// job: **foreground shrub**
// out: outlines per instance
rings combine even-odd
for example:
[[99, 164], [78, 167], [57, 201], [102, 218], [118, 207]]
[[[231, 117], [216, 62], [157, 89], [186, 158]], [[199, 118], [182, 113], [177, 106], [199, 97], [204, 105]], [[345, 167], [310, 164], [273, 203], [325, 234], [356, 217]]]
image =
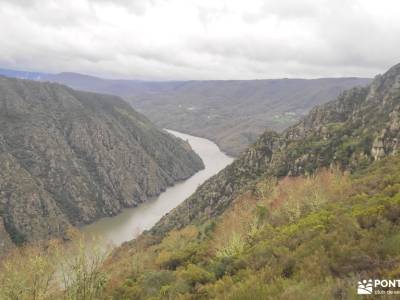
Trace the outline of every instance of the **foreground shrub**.
[[104, 285], [107, 279], [106, 275], [102, 268], [105, 258], [109, 253], [106, 249], [97, 247], [96, 241], [86, 241], [80, 236], [73, 232], [71, 242], [65, 243], [58, 241], [52, 241], [45, 244], [28, 246], [17, 248], [11, 253], [0, 261], [0, 300], [47, 300], [62, 299], [71, 300], [87, 300], [98, 299], [103, 290]]

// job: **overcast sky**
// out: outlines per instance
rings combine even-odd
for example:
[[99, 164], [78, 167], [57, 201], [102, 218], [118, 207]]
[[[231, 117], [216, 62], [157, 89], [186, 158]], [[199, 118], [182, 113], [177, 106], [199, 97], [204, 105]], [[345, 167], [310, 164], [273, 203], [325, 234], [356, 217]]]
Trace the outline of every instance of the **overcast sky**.
[[151, 79], [159, 80], [172, 79], [241, 79], [294, 77], [371, 76], [384, 71], [392, 65], [400, 62], [400, 0], [274, 0], [56, 0], [0, 0], [0, 67], [24, 70], [52, 72], [71, 71], [116, 78]]

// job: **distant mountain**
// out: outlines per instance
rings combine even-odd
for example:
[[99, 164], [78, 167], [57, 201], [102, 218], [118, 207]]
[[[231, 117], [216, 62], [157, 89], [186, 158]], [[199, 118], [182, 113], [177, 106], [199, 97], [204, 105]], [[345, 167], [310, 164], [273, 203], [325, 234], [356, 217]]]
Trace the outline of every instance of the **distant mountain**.
[[148, 119], [134, 110], [119, 97], [79, 91], [54, 83], [46, 83], [0, 77], [0, 252], [11, 245], [62, 235], [68, 226], [89, 223], [100, 217], [114, 215], [120, 212], [122, 208], [135, 206], [158, 194], [177, 181], [185, 179], [204, 167], [202, 161], [192, 150], [188, 143], [156, 128]]
[[0, 69], [0, 75], [17, 78], [23, 79], [36, 80], [40, 80], [44, 78], [50, 74], [45, 73], [35, 72], [22, 71], [5, 69]]
[[30, 79], [34, 80], [54, 82], [66, 85], [74, 89], [108, 94], [117, 95], [122, 97], [126, 97], [134, 95], [144, 93], [169, 91], [182, 83], [181, 81], [157, 82], [134, 80], [129, 80], [107, 79], [97, 77], [73, 72], [64, 72], [56, 74], [35, 72], [18, 71], [5, 69], [0, 69], [0, 75], [23, 79]]
[[208, 138], [215, 141], [224, 151], [231, 155], [236, 156], [257, 139], [267, 128], [280, 131], [295, 123], [315, 105], [325, 103], [335, 98], [343, 91], [355, 86], [363, 86], [369, 83], [371, 79], [361, 78], [325, 78], [312, 80], [298, 79], [249, 80], [219, 81], [196, 81], [184, 82], [169, 89], [160, 91], [154, 90], [142, 92], [128, 97], [132, 105], [148, 116], [153, 122], [161, 127], [169, 128]]
[[[168, 128], [208, 138], [214, 141], [226, 152], [231, 155], [236, 156], [257, 139], [267, 128], [280, 131], [295, 123], [309, 111], [315, 105], [325, 103], [335, 98], [344, 90], [357, 86], [365, 86], [372, 80], [367, 78], [327, 78], [307, 80], [303, 79], [240, 80], [216, 81], [181, 81], [153, 82], [129, 80], [115, 80], [105, 79], [74, 73], [44, 74], [30, 73], [32, 77], [36, 76], [40, 80], [58, 82], [77, 89], [118, 95], [123, 97], [131, 103], [133, 107], [146, 115], [157, 125], [161, 128]], [[26, 72], [17, 72], [15, 77], [28, 76]]]

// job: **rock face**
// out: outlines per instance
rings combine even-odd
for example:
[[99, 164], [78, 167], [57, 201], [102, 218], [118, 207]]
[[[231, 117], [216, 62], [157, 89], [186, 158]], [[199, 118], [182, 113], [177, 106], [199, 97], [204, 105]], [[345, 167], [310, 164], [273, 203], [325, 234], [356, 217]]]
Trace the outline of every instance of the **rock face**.
[[280, 134], [267, 131], [232, 164], [198, 188], [196, 192], [182, 204], [162, 219], [151, 231], [156, 234], [162, 234], [173, 228], [178, 228], [192, 222], [202, 221], [213, 216], [217, 216], [225, 210], [240, 191], [262, 176], [269, 176], [278, 177], [311, 173], [320, 168], [327, 168], [335, 166], [350, 171], [366, 165], [385, 156], [395, 154], [400, 147], [400, 64], [395, 66], [382, 76], [377, 76], [369, 86], [364, 88], [354, 88], [345, 92], [336, 100], [315, 108], [297, 124], [289, 128]]
[[103, 216], [116, 215], [122, 208], [135, 206], [149, 198], [157, 195], [176, 181], [185, 179], [204, 167], [202, 161], [192, 150], [189, 144], [155, 128], [145, 117], [135, 111], [126, 103], [117, 97], [77, 91], [58, 84], [44, 83], [0, 77], [0, 251], [10, 246], [7, 234], [14, 244], [62, 235], [68, 226], [85, 224]]

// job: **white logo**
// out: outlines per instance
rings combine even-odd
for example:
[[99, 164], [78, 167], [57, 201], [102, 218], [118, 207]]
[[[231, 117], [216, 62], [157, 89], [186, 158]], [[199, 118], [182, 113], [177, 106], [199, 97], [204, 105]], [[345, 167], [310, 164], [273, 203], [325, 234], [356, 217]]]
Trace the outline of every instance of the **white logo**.
[[362, 295], [367, 295], [372, 294], [373, 290], [373, 283], [372, 279], [360, 281], [359, 280], [357, 290], [357, 294]]

